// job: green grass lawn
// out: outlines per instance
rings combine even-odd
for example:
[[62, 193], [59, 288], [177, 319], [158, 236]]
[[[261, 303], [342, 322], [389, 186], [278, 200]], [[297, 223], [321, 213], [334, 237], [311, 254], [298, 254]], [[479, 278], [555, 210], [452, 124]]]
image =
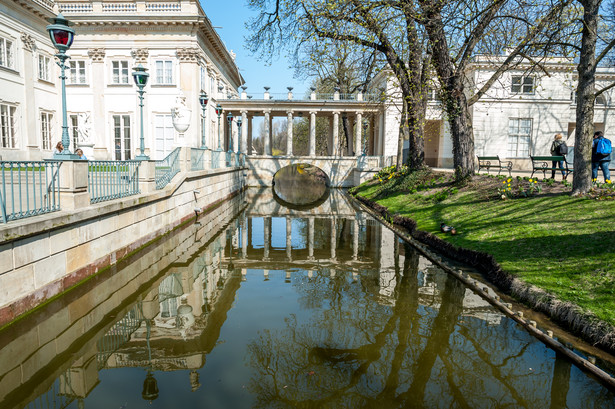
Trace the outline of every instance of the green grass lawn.
[[[562, 189], [558, 181], [559, 192], [544, 182], [538, 182], [543, 191], [531, 197], [501, 199], [498, 190], [503, 180], [476, 175], [467, 186], [457, 188], [452, 185], [452, 176], [438, 176], [425, 172], [391, 178], [383, 178], [382, 183], [365, 184], [357, 188], [357, 193], [387, 207], [392, 214], [397, 213], [415, 220], [419, 229], [433, 233], [455, 245], [492, 254], [505, 271], [556, 296], [559, 300], [572, 302], [610, 324], [615, 326], [615, 200], [598, 200], [586, 197], [574, 198]], [[454, 226], [458, 233], [454, 235], [440, 232], [441, 221]], [[530, 184], [525, 180], [512, 180], [513, 189]]]

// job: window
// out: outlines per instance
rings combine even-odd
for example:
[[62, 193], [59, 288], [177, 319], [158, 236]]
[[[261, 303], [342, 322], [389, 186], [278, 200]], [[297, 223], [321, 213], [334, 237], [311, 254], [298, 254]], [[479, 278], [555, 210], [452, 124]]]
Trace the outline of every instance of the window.
[[0, 66], [15, 69], [14, 62], [13, 42], [7, 39], [0, 37]]
[[38, 78], [45, 81], [51, 81], [50, 64], [50, 57], [40, 54], [39, 53], [38, 60]]
[[128, 61], [112, 61], [112, 84], [129, 84], [129, 74]]
[[71, 114], [70, 116], [69, 114], [69, 136], [71, 139], [71, 146], [73, 147], [73, 151], [78, 146], [79, 134], [79, 115], [75, 114]]
[[168, 115], [155, 115], [154, 119], [155, 141], [155, 159], [160, 160], [165, 158], [170, 153], [171, 153], [174, 147], [174, 138], [175, 132], [172, 121], [172, 115]]
[[47, 112], [41, 112], [41, 126], [42, 148], [50, 151], [52, 145], [51, 141], [53, 118], [53, 113]]
[[509, 123], [508, 150], [508, 157], [528, 157], [530, 153], [529, 151], [531, 135], [532, 119], [526, 118], [510, 118]]
[[86, 77], [86, 72], [85, 61], [69, 61], [69, 67], [68, 80], [70, 84], [87, 84]]
[[156, 84], [165, 85], [173, 85], [173, 61], [155, 61], [156, 75]]
[[428, 87], [427, 94], [427, 100], [430, 101], [440, 102], [441, 101], [438, 90], [434, 88], [430, 87]]
[[530, 76], [512, 76], [512, 80], [511, 93], [531, 94], [535, 93], [534, 92], [534, 78]]
[[203, 92], [206, 88], [206, 77], [207, 79], [206, 73], [206, 69], [204, 66], [200, 66], [200, 87]]
[[131, 160], [131, 143], [130, 120], [130, 115], [113, 115], [114, 139], [114, 154], [115, 160]]
[[15, 148], [15, 115], [16, 107], [14, 106], [4, 104], [0, 104], [0, 127], [2, 147], [5, 148]]
[[210, 82], [209, 89], [210, 95], [214, 95], [213, 94], [215, 87], [215, 81], [214, 77], [210, 77]]
[[[594, 105], [604, 106], [608, 105], [605, 97], [602, 93], [601, 95], [599, 95], [595, 98]], [[571, 99], [575, 105], [577, 102], [577, 96], [576, 92], [571, 92]]]

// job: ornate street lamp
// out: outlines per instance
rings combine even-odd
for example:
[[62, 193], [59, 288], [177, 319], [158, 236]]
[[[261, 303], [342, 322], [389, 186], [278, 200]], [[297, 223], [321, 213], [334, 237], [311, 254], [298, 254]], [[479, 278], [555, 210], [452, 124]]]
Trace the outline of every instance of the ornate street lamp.
[[236, 123], [237, 123], [238, 131], [238, 149], [237, 153], [240, 154], [241, 154], [241, 143], [242, 139], [241, 136], [242, 136], [241, 132], [242, 122], [242, 118], [240, 117], [238, 117]]
[[229, 131], [228, 144], [229, 144], [228, 148], [228, 152], [232, 152], [233, 145], [232, 142], [232, 125], [233, 117], [232, 113], [229, 112], [227, 116], [227, 120]]
[[61, 73], [60, 77], [61, 81], [62, 109], [62, 144], [64, 148], [60, 153], [54, 153], [54, 158], [63, 159], [78, 159], [78, 155], [72, 155], [70, 151], [70, 139], [68, 131], [66, 101], [65, 81], [66, 79], [65, 71], [66, 67], [65, 61], [70, 57], [65, 53], [71, 46], [73, 42], [75, 31], [69, 26], [74, 24], [65, 19], [60, 12], [56, 17], [47, 19], [51, 24], [46, 27], [53, 45], [59, 52], [55, 55], [59, 61], [58, 65], [61, 69]]
[[222, 112], [222, 108], [220, 104], [218, 103], [216, 106], [216, 112], [218, 120], [218, 148], [217, 150], [219, 151], [223, 150], [221, 148], [221, 138], [220, 119]]
[[149, 160], [150, 158], [144, 154], [145, 147], [144, 143], [143, 110], [143, 94], [145, 93], [144, 89], [147, 84], [148, 79], [149, 75], [146, 68], [140, 64], [133, 70], [132, 74], [134, 81], [138, 88], [140, 112], [140, 154], [135, 157], [136, 160]]
[[207, 149], [205, 137], [205, 132], [206, 122], [205, 118], [206, 114], [206, 107], [209, 99], [207, 93], [203, 91], [202, 91], [199, 97], [199, 101], [201, 105], [202, 109], [202, 117], [203, 115], [202, 122], [202, 148]]

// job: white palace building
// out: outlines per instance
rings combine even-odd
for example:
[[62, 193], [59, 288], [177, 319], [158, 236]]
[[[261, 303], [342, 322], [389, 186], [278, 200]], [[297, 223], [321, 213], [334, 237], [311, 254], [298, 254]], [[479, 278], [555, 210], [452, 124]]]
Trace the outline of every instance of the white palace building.
[[[479, 156], [499, 156], [513, 162], [515, 169], [531, 169], [529, 155], [550, 155], [549, 150], [555, 134], [560, 132], [569, 146], [573, 146], [576, 116], [575, 92], [577, 79], [576, 64], [564, 58], [552, 58], [543, 64], [544, 71], [532, 70], [528, 64], [520, 64], [503, 75], [470, 109], [475, 141], [475, 153]], [[448, 125], [434, 84], [429, 90], [427, 114], [425, 128], [425, 161], [430, 167], [453, 168], [452, 141]], [[383, 70], [372, 82], [371, 87], [387, 94], [383, 115], [378, 124], [385, 134], [398, 133], [401, 104], [399, 87], [390, 70]], [[609, 89], [597, 98], [595, 108], [595, 129], [605, 132], [605, 137], [613, 139], [615, 130], [615, 90]], [[469, 97], [486, 82], [495, 71], [497, 57], [478, 56], [468, 68], [468, 90]], [[598, 68], [595, 88], [600, 89], [615, 81], [615, 68]], [[388, 137], [386, 150], [396, 150], [397, 140]]]

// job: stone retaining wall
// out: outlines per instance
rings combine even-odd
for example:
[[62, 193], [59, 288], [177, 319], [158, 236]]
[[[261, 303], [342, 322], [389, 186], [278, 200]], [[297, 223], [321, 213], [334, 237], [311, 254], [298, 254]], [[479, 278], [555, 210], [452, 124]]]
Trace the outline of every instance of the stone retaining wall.
[[111, 265], [133, 251], [195, 216], [195, 210], [202, 210], [218, 204], [240, 192], [244, 185], [244, 168], [226, 168], [222, 169], [179, 173], [164, 189], [67, 211], [62, 211], [11, 222], [0, 227], [0, 325], [6, 324], [17, 317]]

